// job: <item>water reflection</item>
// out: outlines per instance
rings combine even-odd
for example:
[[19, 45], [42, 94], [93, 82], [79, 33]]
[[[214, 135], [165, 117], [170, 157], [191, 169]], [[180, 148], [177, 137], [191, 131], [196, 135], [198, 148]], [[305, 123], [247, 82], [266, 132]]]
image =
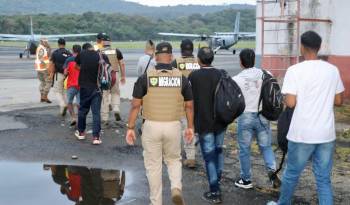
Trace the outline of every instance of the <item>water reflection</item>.
[[75, 202], [76, 205], [113, 205], [122, 198], [124, 193], [125, 183], [125, 172], [118, 170], [107, 170], [77, 166], [55, 165], [44, 165], [44, 170], [51, 171], [52, 179], [58, 186], [58, 190], [61, 194], [66, 196], [69, 200]]

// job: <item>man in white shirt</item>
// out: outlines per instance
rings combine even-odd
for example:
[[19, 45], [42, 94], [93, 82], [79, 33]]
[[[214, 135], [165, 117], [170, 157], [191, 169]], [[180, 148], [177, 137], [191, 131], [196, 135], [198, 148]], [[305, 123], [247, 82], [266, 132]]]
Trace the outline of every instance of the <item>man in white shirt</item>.
[[[282, 180], [281, 194], [277, 204], [282, 205], [287, 205], [291, 204], [292, 197], [300, 175], [307, 163], [310, 158], [313, 164], [313, 170], [316, 180], [319, 204], [322, 205], [333, 205], [333, 197], [330, 177], [333, 163], [333, 157], [336, 135], [335, 131], [334, 106], [342, 106], [344, 87], [338, 69], [333, 65], [318, 59], [317, 55], [322, 43], [321, 37], [315, 31], [308, 31], [301, 35], [301, 53], [306, 61], [292, 66], [287, 70], [284, 81], [282, 92], [285, 96], [285, 102], [288, 107], [295, 109], [287, 137], [288, 141], [287, 165]], [[276, 204], [273, 201], [268, 204]]]
[[146, 43], [145, 51], [145, 55], [141, 56], [139, 59], [137, 66], [137, 72], [138, 76], [140, 76], [144, 74], [148, 68], [153, 68], [156, 64], [155, 60], [154, 59], [155, 46], [152, 40], [148, 40]]
[[232, 78], [240, 87], [244, 96], [246, 107], [243, 114], [238, 119], [238, 133], [239, 157], [241, 168], [240, 178], [235, 183], [236, 186], [241, 188], [248, 189], [253, 187], [251, 180], [251, 173], [250, 150], [253, 137], [254, 135], [257, 139], [258, 145], [263, 156], [269, 179], [274, 187], [280, 187], [280, 181], [278, 177], [275, 178], [273, 174], [276, 169], [276, 163], [275, 156], [272, 149], [271, 142], [272, 135], [269, 121], [263, 116], [258, 114], [259, 110], [259, 102], [263, 78], [263, 70], [254, 67], [255, 61], [255, 52], [251, 49], [245, 49], [240, 52], [240, 62], [243, 70], [237, 75]]

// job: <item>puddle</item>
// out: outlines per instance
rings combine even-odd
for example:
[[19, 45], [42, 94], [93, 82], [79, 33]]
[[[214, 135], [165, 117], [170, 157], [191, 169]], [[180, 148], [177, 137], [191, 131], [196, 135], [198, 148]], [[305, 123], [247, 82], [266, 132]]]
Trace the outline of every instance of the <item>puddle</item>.
[[0, 116], [0, 131], [16, 129], [24, 129], [28, 127], [23, 123], [15, 120], [15, 118], [11, 116]]
[[19, 204], [34, 205], [48, 204], [53, 205], [107, 205], [132, 204], [137, 200], [130, 197], [128, 193], [125, 193], [125, 186], [129, 184], [125, 171], [117, 170], [108, 170], [93, 168], [78, 166], [60, 165], [7, 162], [0, 164], [0, 205], [19, 205]]

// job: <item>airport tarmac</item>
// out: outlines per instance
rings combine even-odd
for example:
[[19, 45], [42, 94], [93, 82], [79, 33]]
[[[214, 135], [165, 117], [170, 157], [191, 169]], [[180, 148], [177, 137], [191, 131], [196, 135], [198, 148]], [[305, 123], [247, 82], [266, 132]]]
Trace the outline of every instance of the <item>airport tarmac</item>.
[[[34, 68], [34, 56], [31, 56], [28, 60], [26, 57], [22, 59], [18, 58], [22, 48], [14, 47], [0, 47], [0, 90], [1, 94], [0, 99], [0, 112], [22, 109], [46, 106], [46, 105], [36, 103], [40, 97], [38, 91], [39, 82], [37, 79], [37, 74]], [[120, 87], [121, 91], [121, 97], [129, 99], [131, 98], [133, 86], [137, 78], [137, 73], [136, 68], [139, 57], [143, 55], [143, 49], [122, 49], [122, 51], [126, 65], [126, 73], [127, 77], [126, 84]], [[220, 69], [226, 69], [230, 75], [236, 75], [240, 70], [238, 56], [228, 51], [220, 51], [215, 57], [213, 65]], [[51, 105], [56, 105], [55, 98], [51, 90], [49, 97], [54, 103]], [[174, 48], [174, 56], [180, 56], [179, 50]]]
[[[50, 171], [45, 169], [46, 164], [74, 166], [82, 166], [90, 168], [117, 169], [126, 171], [126, 190], [122, 199], [117, 204], [148, 205], [149, 190], [143, 163], [141, 142], [139, 136], [135, 147], [127, 146], [124, 138], [126, 122], [129, 110], [129, 100], [134, 82], [136, 78], [136, 64], [138, 59], [142, 54], [142, 50], [123, 50], [124, 56], [127, 66], [127, 84], [121, 87], [121, 95], [124, 99], [121, 105], [122, 122], [117, 124], [113, 123], [104, 128], [102, 136], [103, 144], [97, 147], [90, 144], [91, 115], [88, 119], [88, 139], [80, 142], [74, 138], [74, 128], [69, 127], [69, 118], [58, 117], [58, 108], [51, 91], [50, 98], [55, 102], [51, 105], [39, 103], [38, 81], [33, 67], [34, 59], [18, 59], [19, 48], [0, 48], [0, 171], [0, 204], [26, 204], [30, 205], [39, 204], [68, 205], [73, 203], [60, 193], [59, 186], [54, 182]], [[254, 190], [242, 190], [234, 187], [234, 181], [239, 175], [239, 169], [238, 152], [235, 143], [235, 133], [229, 131], [225, 140], [225, 165], [222, 183], [222, 189], [224, 197], [224, 205], [242, 204], [247, 205], [261, 205], [272, 199], [276, 200], [278, 192], [270, 189], [262, 158], [258, 152], [252, 154]], [[199, 148], [197, 148], [197, 159], [198, 168], [194, 170], [183, 169], [183, 192], [188, 205], [201, 205], [206, 204], [200, 197], [208, 188], [204, 167]], [[315, 184], [310, 165], [302, 176], [297, 188], [295, 204], [317, 204], [317, 194], [315, 190]], [[350, 170], [338, 168], [343, 165], [338, 162], [339, 166], [334, 168], [333, 180], [335, 196], [335, 204], [348, 205], [350, 195], [348, 187]], [[231, 75], [239, 72], [238, 57], [227, 52], [216, 56], [215, 63], [216, 67], [228, 70]], [[163, 174], [164, 183], [163, 198], [166, 205], [171, 204], [169, 182], [165, 168]]]
[[[22, 52], [21, 48], [11, 47], [0, 47], [0, 79], [32, 79], [36, 78], [36, 73], [34, 69], [34, 55], [29, 60], [25, 57], [22, 59], [19, 58], [19, 53]], [[218, 68], [227, 70], [231, 76], [238, 73], [240, 69], [238, 55], [233, 55], [232, 52], [223, 50], [225, 51], [219, 51], [215, 57], [213, 65]], [[143, 54], [143, 49], [121, 49], [123, 54], [126, 65], [126, 71], [127, 77], [137, 77], [137, 73], [136, 68], [138, 60]], [[175, 48], [174, 53], [174, 57], [180, 56], [179, 50]]]

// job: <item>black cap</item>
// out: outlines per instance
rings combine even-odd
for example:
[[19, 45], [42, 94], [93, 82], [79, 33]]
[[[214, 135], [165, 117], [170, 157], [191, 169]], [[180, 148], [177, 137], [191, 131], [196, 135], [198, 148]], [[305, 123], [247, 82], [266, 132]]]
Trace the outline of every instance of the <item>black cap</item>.
[[61, 38], [59, 38], [57, 42], [58, 42], [59, 45], [65, 45], [66, 43], [65, 39]]
[[155, 54], [165, 53], [172, 54], [172, 47], [170, 43], [166, 42], [162, 42], [158, 44], [157, 43], [156, 50]]
[[105, 41], [110, 41], [110, 37], [106, 34], [102, 40]]
[[106, 41], [110, 41], [110, 37], [105, 33], [98, 33], [96, 37], [98, 40]]
[[193, 43], [190, 39], [185, 39], [183, 40], [182, 41], [180, 46], [181, 48], [182, 53], [184, 51], [189, 51], [193, 52], [193, 46], [194, 48]]
[[106, 33], [98, 33], [96, 37], [97, 39], [102, 40], [102, 39], [105, 34]]

